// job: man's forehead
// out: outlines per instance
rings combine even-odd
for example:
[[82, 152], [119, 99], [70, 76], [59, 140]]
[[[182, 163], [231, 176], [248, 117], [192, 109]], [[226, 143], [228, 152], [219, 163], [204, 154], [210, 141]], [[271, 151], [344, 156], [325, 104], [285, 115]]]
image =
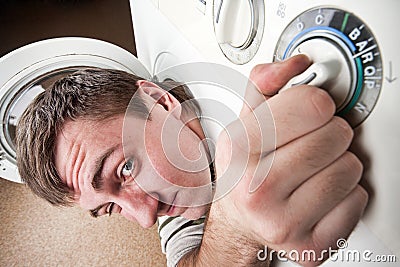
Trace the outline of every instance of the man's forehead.
[[74, 146], [79, 146], [79, 142], [77, 141], [77, 137], [79, 132], [77, 130], [81, 124], [81, 122], [68, 120], [64, 123], [62, 128], [59, 131], [56, 136], [54, 151], [54, 158], [55, 166], [63, 182], [67, 184], [69, 188], [72, 188], [72, 183], [67, 178], [67, 165], [71, 164], [70, 157]]
[[[58, 170], [58, 165], [63, 162], [59, 160], [65, 159], [71, 152], [72, 146], [76, 146], [80, 145], [80, 143], [86, 139], [91, 139], [91, 132], [86, 129], [85, 124], [79, 120], [75, 121], [69, 120], [64, 123], [62, 128], [59, 131], [56, 136], [54, 151], [55, 161], [56, 159], [56, 166]], [[85, 133], [85, 138], [81, 138], [83, 133]]]
[[100, 127], [100, 123], [99, 122], [81, 119], [74, 120], [70, 119], [67, 119], [63, 124], [57, 136], [62, 138], [71, 137], [75, 136], [77, 134], [82, 133], [83, 130], [90, 132], [91, 129], [94, 129]]
[[121, 143], [120, 135], [121, 129], [120, 122], [114, 119], [114, 120], [107, 123], [103, 123], [94, 121], [81, 120], [69, 120], [65, 122], [57, 135], [54, 150], [54, 159], [57, 170], [63, 181], [69, 183], [68, 172], [72, 169], [80, 168], [82, 164], [91, 165], [91, 162], [87, 161], [86, 157], [90, 158], [95, 157], [97, 152], [100, 152], [109, 147]]
[[86, 119], [66, 120], [63, 124], [57, 135], [56, 141], [66, 139], [69, 141], [77, 141], [77, 139], [81, 139], [83, 141], [90, 140], [90, 138], [97, 136], [104, 136], [104, 133], [112, 134], [112, 136], [118, 136], [122, 133], [123, 116], [118, 116], [104, 120], [92, 120]]

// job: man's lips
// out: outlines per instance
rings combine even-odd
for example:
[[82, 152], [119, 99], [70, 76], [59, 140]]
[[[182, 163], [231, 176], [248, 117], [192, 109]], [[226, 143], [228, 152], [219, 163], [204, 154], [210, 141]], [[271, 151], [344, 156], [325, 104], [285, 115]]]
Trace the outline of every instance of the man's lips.
[[176, 193], [171, 203], [171, 204], [168, 209], [166, 213], [168, 214], [166, 215], [172, 216], [174, 212], [175, 208], [175, 207], [174, 203], [177, 195], [177, 193]]
[[177, 212], [176, 205], [175, 207], [174, 203], [176, 199], [177, 193], [173, 196], [173, 197], [172, 201], [167, 202], [159, 201], [158, 213], [158, 216], [162, 216], [166, 215], [171, 216], [176, 216], [180, 214], [176, 214]]
[[173, 205], [171, 205], [167, 211], [167, 215], [170, 216], [174, 216], [175, 206]]

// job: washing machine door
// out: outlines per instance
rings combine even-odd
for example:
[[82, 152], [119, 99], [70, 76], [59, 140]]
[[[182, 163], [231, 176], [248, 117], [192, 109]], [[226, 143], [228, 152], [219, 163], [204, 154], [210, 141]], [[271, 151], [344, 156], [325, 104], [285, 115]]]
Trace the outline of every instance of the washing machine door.
[[16, 165], [15, 140], [16, 127], [18, 120], [26, 108], [37, 95], [48, 87], [56, 80], [77, 70], [90, 67], [98, 67], [121, 70], [135, 74], [144, 78], [150, 78], [150, 74], [134, 55], [123, 49], [110, 43], [94, 39], [84, 38], [69, 37], [65, 38], [58, 38], [41, 41], [22, 47], [0, 58], [0, 114], [2, 122], [0, 126], [0, 177], [15, 182], [21, 182]]

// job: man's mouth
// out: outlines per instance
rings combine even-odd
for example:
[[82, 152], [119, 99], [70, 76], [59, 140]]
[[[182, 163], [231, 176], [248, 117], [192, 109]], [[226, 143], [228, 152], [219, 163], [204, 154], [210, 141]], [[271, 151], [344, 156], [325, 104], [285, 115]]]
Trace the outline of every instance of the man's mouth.
[[175, 208], [175, 207], [174, 203], [177, 195], [177, 193], [176, 193], [166, 213], [168, 214], [166, 215], [172, 216], [174, 212]]
[[167, 215], [169, 216], [173, 216], [174, 210], [175, 210], [175, 206], [173, 205], [171, 205], [167, 211]]

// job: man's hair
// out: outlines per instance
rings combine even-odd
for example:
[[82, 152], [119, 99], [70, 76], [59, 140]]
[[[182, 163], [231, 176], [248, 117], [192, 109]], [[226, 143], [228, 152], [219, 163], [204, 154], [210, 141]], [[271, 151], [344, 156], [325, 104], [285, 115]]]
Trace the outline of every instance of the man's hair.
[[[45, 199], [53, 205], [64, 206], [72, 205], [74, 198], [73, 192], [64, 184], [55, 167], [54, 158], [55, 143], [57, 135], [67, 120], [75, 120], [82, 119], [94, 121], [100, 121], [124, 114], [131, 100], [138, 88], [137, 82], [144, 78], [118, 70], [92, 68], [77, 71], [57, 81], [43, 92], [37, 96], [24, 112], [18, 123], [16, 137], [16, 149], [17, 165], [21, 178], [36, 195]], [[191, 94], [184, 85], [169, 80], [157, 83], [160, 87], [169, 92], [182, 103], [189, 99], [189, 107], [199, 111]], [[147, 118], [148, 109], [141, 99], [135, 99], [134, 106], [130, 107], [140, 116]]]

